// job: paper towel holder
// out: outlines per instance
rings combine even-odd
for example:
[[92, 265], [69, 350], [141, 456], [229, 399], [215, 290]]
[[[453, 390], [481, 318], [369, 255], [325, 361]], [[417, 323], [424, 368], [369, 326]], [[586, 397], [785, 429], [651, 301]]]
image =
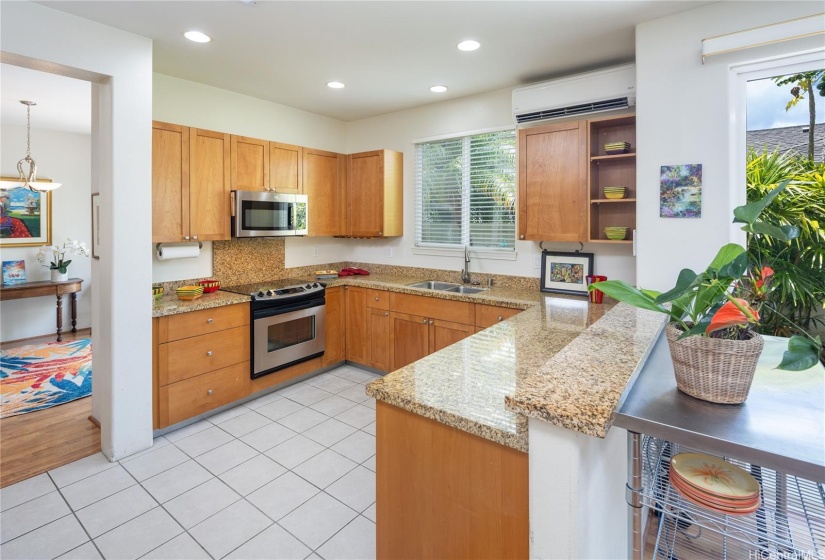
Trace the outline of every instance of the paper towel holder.
[[[157, 252], [159, 256], [162, 256], [162, 243], [157, 243], [155, 246]], [[203, 245], [201, 241], [196, 242], [198, 243], [199, 249], [203, 249]]]

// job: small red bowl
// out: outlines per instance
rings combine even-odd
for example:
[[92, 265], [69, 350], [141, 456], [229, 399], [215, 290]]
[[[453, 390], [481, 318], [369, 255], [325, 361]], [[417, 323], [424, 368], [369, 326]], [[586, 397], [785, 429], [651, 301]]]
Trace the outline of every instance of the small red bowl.
[[212, 293], [220, 289], [220, 282], [214, 279], [206, 279], [198, 282], [198, 284], [204, 287], [203, 293]]

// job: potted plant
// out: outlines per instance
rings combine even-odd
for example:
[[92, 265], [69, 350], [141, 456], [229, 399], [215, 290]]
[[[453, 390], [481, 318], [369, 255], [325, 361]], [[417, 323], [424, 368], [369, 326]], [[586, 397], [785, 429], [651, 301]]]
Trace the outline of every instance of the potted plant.
[[[765, 302], [770, 289], [773, 270], [767, 263], [750, 262], [748, 251], [740, 245], [731, 243], [722, 247], [705, 271], [697, 273], [689, 269], [682, 269], [673, 288], [663, 293], [634, 287], [620, 280], [605, 281], [589, 286], [590, 290], [597, 289], [618, 300], [641, 308], [663, 313], [669, 317], [666, 333], [679, 389], [697, 398], [720, 403], [741, 403], [746, 399], [763, 345], [763, 338], [752, 329], [759, 321], [760, 309]], [[780, 242], [788, 242], [799, 235], [799, 229], [794, 225], [775, 226], [759, 220], [760, 214], [787, 185], [787, 180], [759, 200], [734, 209], [734, 223], [743, 223], [742, 229], [750, 236], [764, 236]], [[816, 364], [822, 351], [822, 339], [807, 334], [791, 336], [788, 347], [778, 368], [797, 371], [807, 369]]]
[[[66, 259], [66, 255], [75, 254], [85, 256], [89, 256], [89, 251], [85, 243], [67, 238], [62, 248], [54, 245], [50, 246], [41, 246], [38, 253], [37, 258], [40, 263], [51, 270], [51, 282], [68, 281], [68, 267], [72, 260]], [[46, 263], [47, 259], [51, 262], [47, 265]]]

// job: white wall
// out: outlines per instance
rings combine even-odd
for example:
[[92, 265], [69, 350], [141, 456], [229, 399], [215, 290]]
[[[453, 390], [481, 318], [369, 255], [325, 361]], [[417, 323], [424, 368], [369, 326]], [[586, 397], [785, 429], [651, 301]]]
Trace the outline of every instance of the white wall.
[[[681, 268], [704, 269], [721, 246], [729, 241], [742, 242], [731, 228], [732, 209], [744, 199], [744, 180], [735, 185], [731, 180], [733, 168], [744, 164], [744, 159], [731, 148], [733, 141], [732, 129], [745, 136], [745, 122], [735, 122], [736, 116], [730, 110], [730, 65], [798, 51], [823, 42], [821, 36], [805, 41], [791, 41], [711, 58], [703, 66], [700, 54], [702, 39], [789, 20], [822, 12], [822, 2], [721, 2], [641, 24], [636, 28], [637, 100], [637, 198], [638, 282], [644, 287], [661, 290], [671, 288]], [[659, 177], [660, 165], [699, 163], [703, 165], [702, 217], [697, 219], [659, 219]]]
[[[52, 244], [61, 246], [67, 237], [85, 242], [91, 249], [91, 185], [90, 136], [32, 128], [33, 147], [32, 154], [38, 165], [38, 176], [61, 182], [63, 186], [52, 192]], [[55, 299], [51, 297], [40, 297], [0, 302], [0, 340], [7, 341], [55, 333]], [[26, 139], [26, 127], [3, 125], [0, 129], [0, 143], [3, 147], [0, 157], [0, 173], [6, 177], [17, 177], [16, 163], [25, 155]], [[91, 258], [74, 255], [68, 270], [70, 277], [83, 279], [82, 291], [77, 295], [77, 328], [91, 327]], [[27, 281], [49, 280], [51, 272], [37, 261], [38, 247], [0, 248], [0, 260], [25, 260]], [[69, 297], [65, 296], [63, 311], [63, 327], [66, 332], [71, 329]]]
[[0, 6], [0, 48], [3, 52], [4, 61], [92, 81], [92, 190], [101, 193], [101, 259], [93, 267], [95, 310], [93, 314], [93, 342], [95, 350], [93, 408], [101, 426], [101, 445], [103, 453], [115, 460], [150, 446], [152, 441], [151, 320], [151, 260], [147, 250], [151, 237], [151, 146], [152, 44], [148, 39], [28, 2], [3, 2]]
[[[440, 135], [458, 135], [468, 132], [505, 126], [514, 126], [511, 114], [511, 87], [489, 93], [431, 104], [417, 108], [349, 123], [347, 129], [347, 149], [349, 153], [385, 148], [404, 152], [404, 237], [390, 240], [340, 240], [340, 244], [349, 247], [350, 260], [365, 262], [460, 270], [463, 266], [463, 252], [442, 256], [414, 254], [415, 184], [413, 141]], [[517, 260], [495, 260], [474, 257], [470, 265], [471, 272], [479, 272], [539, 277], [540, 269], [534, 266], [535, 258], [542, 253], [537, 242], [516, 241]], [[585, 244], [584, 251], [595, 253], [594, 270], [611, 278], [620, 278], [631, 282], [635, 282], [635, 262], [631, 247], [593, 243]], [[578, 243], [544, 243], [545, 249], [571, 251], [580, 249]], [[393, 258], [386, 257], [389, 246], [393, 249]], [[297, 264], [312, 264], [303, 261]]]
[[[263, 139], [276, 141], [342, 153], [346, 152], [345, 122], [221, 89], [156, 73], [153, 85], [153, 116], [155, 120]], [[212, 272], [212, 242], [205, 242], [200, 257], [170, 261], [158, 261], [153, 246], [153, 281], [157, 282], [187, 279], [210, 276]], [[330, 262], [319, 255], [317, 262]], [[324, 243], [327, 239], [319, 239], [316, 243]], [[287, 255], [291, 251], [287, 244]]]

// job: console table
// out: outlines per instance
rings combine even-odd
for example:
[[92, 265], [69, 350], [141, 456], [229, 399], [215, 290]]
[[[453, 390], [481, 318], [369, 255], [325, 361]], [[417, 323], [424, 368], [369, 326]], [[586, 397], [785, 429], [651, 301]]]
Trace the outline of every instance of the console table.
[[55, 282], [48, 281], [26, 282], [18, 284], [0, 286], [0, 301], [52, 295], [56, 296], [57, 302], [56, 321], [58, 342], [62, 341], [62, 306], [64, 294], [70, 294], [71, 300], [71, 316], [72, 332], [76, 332], [76, 320], [77, 314], [76, 295], [81, 289], [82, 279], [76, 278], [71, 278], [65, 281]]

